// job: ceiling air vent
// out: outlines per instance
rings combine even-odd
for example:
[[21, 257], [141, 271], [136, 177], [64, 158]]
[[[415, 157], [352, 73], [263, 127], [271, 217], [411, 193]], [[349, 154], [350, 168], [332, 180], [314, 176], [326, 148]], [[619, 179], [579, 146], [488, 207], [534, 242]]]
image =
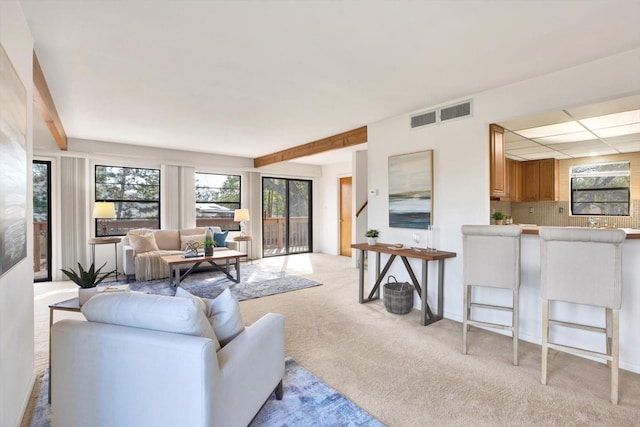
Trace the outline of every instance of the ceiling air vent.
[[440, 122], [450, 120], [467, 116], [471, 116], [471, 100], [463, 103], [440, 109]]
[[411, 128], [414, 128], [428, 125], [436, 123], [437, 118], [436, 115], [436, 111], [432, 111], [424, 113], [411, 117]]

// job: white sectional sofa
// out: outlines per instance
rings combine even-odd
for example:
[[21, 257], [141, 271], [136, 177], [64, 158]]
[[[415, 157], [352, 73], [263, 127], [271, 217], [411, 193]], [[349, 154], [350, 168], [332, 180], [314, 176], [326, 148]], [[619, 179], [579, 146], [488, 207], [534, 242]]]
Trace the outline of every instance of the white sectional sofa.
[[[205, 227], [170, 230], [162, 230], [140, 229], [130, 231], [122, 240], [122, 266], [127, 279], [135, 276], [136, 281], [144, 281], [165, 278], [169, 277], [170, 273], [168, 265], [161, 260], [161, 255], [184, 254], [186, 242], [204, 238]], [[236, 249], [237, 244], [227, 235], [224, 241], [225, 247], [219, 244], [215, 247], [214, 251], [222, 251], [230, 249]], [[219, 227], [210, 227], [217, 233], [223, 233]]]
[[270, 312], [251, 325], [246, 327], [217, 351], [219, 335], [194, 299], [130, 293], [99, 294], [83, 306], [83, 312], [89, 321], [63, 320], [56, 322], [51, 329], [51, 382], [52, 426], [77, 427], [109, 427], [116, 426], [147, 427], [204, 426], [246, 427], [274, 390], [278, 399], [282, 398], [282, 381], [284, 374], [284, 316]]

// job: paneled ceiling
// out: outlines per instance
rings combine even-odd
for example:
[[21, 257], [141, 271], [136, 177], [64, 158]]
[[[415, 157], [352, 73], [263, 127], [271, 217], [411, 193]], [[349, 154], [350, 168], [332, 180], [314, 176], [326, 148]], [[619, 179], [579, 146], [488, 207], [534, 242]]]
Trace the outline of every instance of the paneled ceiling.
[[499, 123], [505, 130], [506, 156], [516, 160], [533, 160], [547, 158], [565, 159], [579, 157], [615, 154], [640, 151], [640, 95], [636, 95], [589, 105], [561, 110]]

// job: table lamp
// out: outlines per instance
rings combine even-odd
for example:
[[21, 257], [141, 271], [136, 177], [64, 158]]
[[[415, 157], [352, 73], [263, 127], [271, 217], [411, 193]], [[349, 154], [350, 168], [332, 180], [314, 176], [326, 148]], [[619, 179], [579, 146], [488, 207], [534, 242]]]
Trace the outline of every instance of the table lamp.
[[93, 217], [98, 220], [98, 225], [102, 224], [101, 225], [102, 231], [102, 238], [107, 237], [107, 223], [106, 219], [116, 219], [115, 206], [113, 202], [95, 202], [93, 212]]
[[241, 232], [241, 236], [246, 236], [245, 228], [246, 224], [246, 222], [250, 220], [249, 212], [248, 209], [236, 209], [234, 213], [234, 221], [236, 222], [240, 222]]

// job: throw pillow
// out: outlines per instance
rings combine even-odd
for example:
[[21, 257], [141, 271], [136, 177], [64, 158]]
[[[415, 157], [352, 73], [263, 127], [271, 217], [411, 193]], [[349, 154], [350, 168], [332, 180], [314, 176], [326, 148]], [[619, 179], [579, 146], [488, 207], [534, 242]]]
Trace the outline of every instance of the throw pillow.
[[216, 245], [216, 247], [225, 247], [227, 246], [226, 239], [228, 234], [228, 230], [224, 232], [214, 232], [214, 238]]
[[136, 254], [148, 252], [153, 251], [158, 251], [159, 249], [155, 240], [155, 237], [153, 233], [147, 235], [129, 234], [129, 240], [133, 246]]
[[205, 305], [201, 307], [207, 317], [222, 347], [223, 347], [244, 330], [244, 325], [242, 319], [238, 300], [233, 296], [228, 288], [214, 299], [202, 298], [198, 297], [179, 287], [178, 286], [175, 297], [189, 298], [201, 302]]
[[205, 316], [208, 316], [208, 306], [203, 299], [197, 296], [192, 294], [180, 287], [177, 287], [175, 297], [186, 298], [192, 299], [197, 302], [200, 309]]
[[[197, 234], [199, 235], [195, 235], [181, 236], [181, 250], [185, 251], [187, 242], [196, 242], [200, 244], [201, 249], [204, 241], [204, 234]], [[202, 251], [202, 249], [199, 250]]]
[[231, 293], [227, 287], [219, 296], [212, 300], [206, 299], [203, 300], [209, 305], [208, 316], [210, 322], [213, 327], [215, 333], [223, 347], [244, 330], [244, 326], [241, 315], [240, 308], [238, 301]]
[[131, 293], [119, 292], [98, 294], [82, 306], [81, 310], [88, 321], [161, 331], [209, 338], [213, 341], [216, 351], [221, 347], [211, 325], [203, 313], [202, 307], [195, 301], [191, 299], [139, 293]]

